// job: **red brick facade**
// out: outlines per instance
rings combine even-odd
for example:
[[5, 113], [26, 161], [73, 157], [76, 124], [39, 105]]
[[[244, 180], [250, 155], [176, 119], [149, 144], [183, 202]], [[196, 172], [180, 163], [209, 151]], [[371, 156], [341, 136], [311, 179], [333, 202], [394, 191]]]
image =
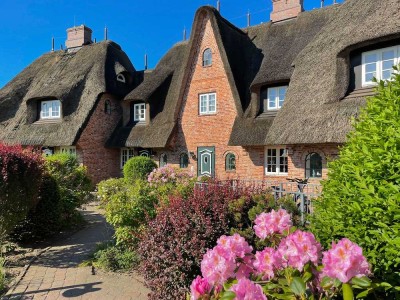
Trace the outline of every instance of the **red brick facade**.
[[[111, 149], [105, 148], [106, 142], [120, 120], [122, 115], [122, 111], [120, 103], [114, 96], [107, 94], [103, 94], [100, 98], [92, 114], [77, 143], [76, 147], [79, 160], [86, 166], [93, 183], [97, 183], [102, 180], [112, 177], [119, 177], [121, 173], [120, 168], [120, 149]], [[111, 105], [111, 112], [109, 115], [105, 109], [105, 102], [108, 100]]]
[[[314, 152], [320, 154], [323, 160], [323, 171], [322, 178], [326, 178], [327, 172], [326, 166], [328, 158], [337, 156], [337, 145], [299, 145], [287, 146], [288, 152], [288, 174], [273, 176], [265, 173], [265, 150], [269, 146], [253, 147], [227, 146], [237, 112], [233, 95], [211, 25], [210, 20], [206, 17], [203, 21], [203, 26], [198, 39], [197, 49], [192, 60], [191, 73], [187, 82], [178, 122], [178, 130], [173, 142], [172, 149], [157, 150], [154, 159], [159, 162], [161, 154], [166, 154], [168, 164], [179, 166], [179, 158], [182, 153], [194, 153], [197, 157], [197, 148], [204, 146], [215, 147], [215, 176], [219, 179], [225, 179], [236, 178], [261, 180], [286, 181], [287, 177], [305, 178], [305, 162], [307, 154]], [[204, 115], [199, 114], [199, 94], [216, 93], [216, 114]], [[225, 158], [228, 153], [233, 153], [236, 158], [236, 171], [225, 171]], [[206, 48], [212, 49], [212, 66], [202, 67], [202, 54]], [[197, 173], [197, 158], [189, 157], [189, 169]], [[319, 179], [313, 179], [310, 181], [319, 181]]]

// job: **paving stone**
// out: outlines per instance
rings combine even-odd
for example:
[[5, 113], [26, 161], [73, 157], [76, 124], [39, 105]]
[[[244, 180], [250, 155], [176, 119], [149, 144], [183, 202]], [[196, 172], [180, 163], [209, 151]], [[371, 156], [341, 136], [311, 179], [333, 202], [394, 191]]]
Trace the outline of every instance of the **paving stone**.
[[107, 241], [111, 239], [113, 234], [113, 230], [106, 222], [103, 216], [94, 208], [89, 206], [89, 209], [82, 211], [84, 217], [88, 222], [88, 226], [67, 239], [51, 248], [40, 256], [30, 267], [25, 275], [15, 288], [8, 292], [1, 300], [28, 300], [32, 299], [55, 300], [61, 299], [106, 300], [110, 299], [127, 300], [142, 300], [147, 299], [147, 295], [149, 291], [143, 284], [143, 279], [137, 274], [123, 274], [107, 273], [96, 269], [96, 275], [92, 275], [91, 267], [79, 267], [79, 264], [86, 259], [96, 248], [97, 243]]

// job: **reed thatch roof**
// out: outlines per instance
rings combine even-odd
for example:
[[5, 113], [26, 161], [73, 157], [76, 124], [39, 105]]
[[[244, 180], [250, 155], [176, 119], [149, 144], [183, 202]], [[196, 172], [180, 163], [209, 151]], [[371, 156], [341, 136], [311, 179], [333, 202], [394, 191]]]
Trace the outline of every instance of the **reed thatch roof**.
[[294, 60], [295, 69], [291, 79], [284, 106], [277, 115], [269, 131], [264, 140], [265, 144], [343, 143], [351, 127], [350, 122], [351, 116], [356, 116], [359, 109], [364, 103], [364, 98], [349, 99], [345, 97], [349, 85], [350, 69], [349, 57], [352, 50], [383, 41], [400, 37], [400, 0], [377, 1], [373, 0], [348, 0], [331, 13], [330, 20]]
[[[132, 88], [131, 84], [124, 84], [117, 81], [115, 76], [122, 72], [128, 76], [132, 76], [130, 82], [134, 81], [134, 74], [135, 70], [129, 59], [117, 44], [109, 41], [88, 45], [75, 52], [59, 51], [45, 54], [36, 60], [0, 90], [0, 141], [13, 144], [55, 146], [72, 145], [76, 143], [100, 96], [104, 93], [110, 93], [123, 98]], [[42, 99], [61, 99], [63, 118], [57, 122], [47, 122], [43, 121], [37, 122], [38, 102]]]
[[138, 124], [134, 125], [130, 124], [118, 127], [106, 145], [112, 147], [131, 147], [154, 148], [165, 147], [168, 143], [176, 125], [176, 112], [179, 106], [178, 104], [179, 94], [181, 88], [184, 64], [182, 58], [186, 56], [188, 42], [183, 42], [175, 45], [160, 61], [154, 70], [145, 73], [143, 82], [125, 97], [124, 101], [128, 103], [140, 101], [149, 103], [150, 109], [150, 120], [147, 125]]

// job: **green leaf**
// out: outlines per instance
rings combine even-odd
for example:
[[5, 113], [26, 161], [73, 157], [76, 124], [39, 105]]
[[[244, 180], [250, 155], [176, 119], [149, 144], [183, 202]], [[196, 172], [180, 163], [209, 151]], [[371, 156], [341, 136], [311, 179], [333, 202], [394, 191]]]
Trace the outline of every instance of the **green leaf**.
[[289, 300], [294, 300], [297, 298], [293, 295], [289, 294], [273, 294], [273, 299]]
[[365, 290], [361, 292], [358, 294], [357, 293], [356, 299], [365, 298], [371, 291], [371, 289], [366, 289], [368, 290]]
[[328, 290], [333, 286], [333, 282], [332, 278], [328, 277], [323, 277], [323, 279], [321, 281], [321, 286], [324, 290]]
[[306, 286], [305, 283], [302, 278], [298, 277], [294, 277], [290, 285], [291, 290], [297, 295], [299, 295], [299, 296], [304, 294], [306, 290]]
[[371, 285], [371, 280], [365, 276], [360, 278], [354, 277], [351, 281], [351, 283], [358, 286], [365, 288], [370, 287]]
[[236, 296], [237, 295], [233, 292], [231, 291], [227, 291], [222, 294], [220, 299], [223, 300], [233, 300]]
[[342, 287], [343, 293], [343, 300], [353, 300], [354, 298], [354, 296], [352, 288], [349, 283], [344, 283]]
[[303, 282], [308, 282], [313, 276], [313, 274], [312, 273], [307, 271], [307, 272], [304, 273], [302, 277], [302, 279], [305, 281]]

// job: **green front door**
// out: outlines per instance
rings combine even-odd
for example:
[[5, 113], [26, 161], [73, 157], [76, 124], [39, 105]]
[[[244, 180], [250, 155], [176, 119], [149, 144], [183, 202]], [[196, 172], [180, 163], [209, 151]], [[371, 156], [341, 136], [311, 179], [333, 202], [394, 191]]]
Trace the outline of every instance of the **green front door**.
[[197, 151], [198, 163], [198, 176], [205, 176], [214, 177], [215, 175], [215, 147], [198, 147]]

